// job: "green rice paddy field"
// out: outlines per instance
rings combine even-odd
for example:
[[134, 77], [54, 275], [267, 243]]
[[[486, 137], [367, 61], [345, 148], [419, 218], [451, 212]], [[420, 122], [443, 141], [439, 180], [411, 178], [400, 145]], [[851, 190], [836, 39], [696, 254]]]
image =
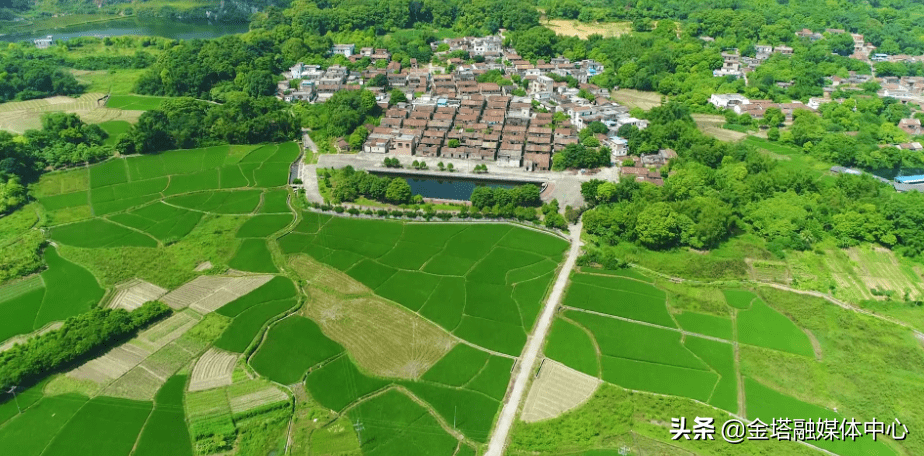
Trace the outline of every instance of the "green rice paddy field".
[[[198, 275], [229, 269], [275, 276], [263, 285], [204, 316], [184, 309], [196, 321], [186, 335], [142, 363], [160, 385], [143, 400], [106, 396], [105, 388], [59, 374], [18, 394], [22, 415], [7, 398], [0, 398], [0, 448], [13, 455], [133, 455], [284, 454], [292, 411], [309, 410], [310, 454], [473, 455], [482, 453], [511, 380], [511, 371], [530, 334], [568, 244], [558, 237], [512, 225], [417, 223], [338, 217], [293, 209], [286, 183], [289, 165], [299, 155], [296, 143], [256, 146], [221, 146], [110, 160], [87, 168], [48, 174], [31, 189], [48, 216], [47, 236], [57, 245], [44, 248], [44, 272], [0, 286], [0, 340], [31, 332], [96, 306], [114, 284], [137, 276], [172, 289]], [[613, 271], [582, 268], [574, 274], [544, 347], [544, 355], [603, 381], [605, 386], [578, 410], [546, 422], [516, 425], [510, 454], [618, 454], [618, 444], [643, 441], [660, 451], [640, 454], [720, 454], [695, 442], [672, 448], [665, 425], [672, 416], [727, 416], [728, 411], [767, 421], [781, 417], [898, 417], [912, 429], [924, 427], [920, 390], [924, 350], [908, 332], [806, 297], [773, 290], [724, 289], [663, 282], [632, 269]], [[318, 280], [334, 297], [364, 298], [373, 293], [408, 316], [427, 319], [451, 333], [441, 359], [412, 375], [384, 378], [365, 371], [343, 340], [326, 333], [325, 319], [342, 318], [335, 309], [312, 321], [304, 310], [318, 298], [305, 291], [315, 284], [293, 276], [285, 256], [306, 255], [358, 281], [339, 290], [333, 281]], [[198, 372], [187, 351], [203, 352], [208, 345], [231, 357], [233, 374], [202, 391], [188, 390]], [[912, 434], [899, 446], [893, 442], [819, 446], [842, 455], [924, 454], [924, 438]], [[813, 454], [811, 449], [774, 446], [766, 453], [743, 444], [735, 454]], [[136, 97], [109, 101], [141, 108], [157, 100]], [[203, 273], [192, 270], [205, 260], [214, 264]], [[358, 435], [349, 428], [359, 421], [364, 429]], [[710, 296], [702, 305], [685, 305]]]
[[41, 395], [41, 385], [21, 394], [20, 406], [24, 408], [23, 413], [0, 417], [0, 443], [5, 455], [78, 455], [88, 454], [107, 455], [192, 455], [191, 445], [183, 413], [182, 396], [187, 377], [177, 376], [170, 379], [159, 391], [154, 402], [140, 401], [101, 396], [89, 399], [81, 394]]
[[[912, 350], [911, 359], [924, 359], [920, 344], [905, 329], [884, 322], [872, 325], [869, 317], [849, 316], [844, 310], [818, 299], [776, 290], [721, 289], [726, 307], [709, 314], [671, 308], [668, 297], [673, 293], [701, 294], [649, 279], [637, 277], [637, 273], [601, 274], [599, 270], [587, 268], [573, 274], [564, 301], [565, 308], [554, 322], [544, 349], [545, 355], [572, 368], [628, 390], [671, 395], [733, 413], [746, 413], [747, 418], [768, 422], [780, 417], [816, 419], [820, 417], [855, 418], [862, 421], [881, 416], [897, 416], [904, 422], [921, 419], [906, 408], [912, 403], [921, 404], [921, 399], [913, 395], [913, 386], [924, 379], [924, 373], [918, 372], [896, 383], [896, 375], [884, 374], [901, 370], [905, 362], [900, 359], [852, 361], [852, 350], [882, 352], [884, 348], [874, 347], [882, 337], [897, 338], [892, 349]], [[823, 442], [817, 446], [840, 455], [909, 454], [896, 451], [893, 444], [866, 438], [863, 443]], [[576, 435], [560, 435], [557, 442], [581, 455], [580, 448], [595, 449]], [[615, 436], [627, 432], [610, 429], [601, 433], [601, 439], [615, 441]], [[527, 436], [542, 426], [522, 423], [520, 433]], [[841, 327], [845, 317], [866, 330]], [[746, 355], [738, 363], [735, 358], [735, 342]], [[521, 448], [526, 452], [543, 448], [534, 442]], [[863, 391], [839, 386], [865, 384]], [[900, 384], [898, 395], [882, 394]], [[831, 339], [831, 335], [847, 333], [851, 336]], [[762, 454], [750, 449], [737, 454]], [[906, 449], [921, 444], [904, 442]], [[566, 454], [563, 450], [539, 454]], [[877, 365], [873, 372], [864, 363]], [[671, 407], [682, 409], [678, 402]]]
[[476, 345], [514, 356], [519, 354], [533, 325], [566, 245], [564, 241], [545, 234], [506, 225], [416, 224], [328, 217], [306, 214], [306, 218], [278, 242], [285, 254], [307, 253], [320, 261], [345, 272], [380, 295], [436, 323], [456, 335]]

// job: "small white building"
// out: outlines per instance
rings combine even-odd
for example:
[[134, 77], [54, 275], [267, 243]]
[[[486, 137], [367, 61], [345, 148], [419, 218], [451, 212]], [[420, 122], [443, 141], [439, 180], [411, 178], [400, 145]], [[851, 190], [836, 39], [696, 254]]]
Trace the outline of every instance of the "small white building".
[[739, 105], [745, 105], [749, 104], [749, 99], [740, 94], [732, 93], [727, 94], [715, 94], [711, 95], [709, 102], [719, 109], [731, 109]]
[[53, 39], [52, 35], [48, 35], [48, 36], [44, 38], [34, 39], [34, 43], [37, 49], [45, 49], [49, 47], [53, 44]]
[[338, 54], [348, 58], [355, 53], [355, 44], [336, 44], [332, 46], [331, 51], [332, 54]]

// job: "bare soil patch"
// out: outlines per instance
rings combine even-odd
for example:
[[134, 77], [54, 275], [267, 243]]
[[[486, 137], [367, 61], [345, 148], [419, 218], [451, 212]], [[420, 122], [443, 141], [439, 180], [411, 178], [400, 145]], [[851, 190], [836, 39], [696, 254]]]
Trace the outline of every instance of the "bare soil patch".
[[343, 294], [371, 294], [371, 290], [345, 273], [318, 262], [311, 258], [305, 255], [295, 255], [289, 258], [288, 265], [298, 276], [306, 281], [308, 285], [318, 286], [324, 288], [336, 291]]
[[207, 352], [202, 355], [196, 363], [193, 369], [188, 391], [199, 391], [229, 385], [233, 382], [232, 374], [239, 355], [214, 348], [210, 348]]
[[637, 107], [646, 111], [650, 109], [661, 105], [661, 95], [655, 92], [647, 92], [629, 89], [610, 90], [611, 97], [613, 100], [630, 108]]
[[201, 320], [201, 316], [192, 311], [188, 310], [173, 314], [165, 320], [142, 332], [130, 343], [144, 348], [151, 352], [157, 351], [164, 346], [180, 337], [193, 326]]
[[521, 418], [524, 422], [534, 422], [554, 418], [578, 406], [590, 398], [602, 382], [597, 378], [578, 371], [550, 359], [546, 359], [542, 365], [537, 378], [533, 382], [525, 402]]
[[29, 129], [41, 129], [41, 115], [50, 112], [66, 112], [78, 114], [85, 123], [98, 123], [113, 120], [124, 120], [134, 124], [144, 111], [133, 111], [108, 108], [96, 101], [105, 95], [101, 93], [87, 93], [75, 98], [60, 96], [17, 102], [11, 102], [0, 104], [0, 129], [20, 134]]
[[892, 251], [879, 247], [868, 250], [854, 247], [846, 250], [847, 255], [852, 261], [858, 277], [862, 281], [862, 285], [869, 290], [876, 289], [882, 291], [894, 291], [899, 299], [903, 299], [907, 291], [909, 299], [918, 299], [923, 295], [920, 285], [924, 279], [912, 267], [904, 270]]
[[544, 25], [559, 35], [568, 36], [575, 36], [584, 39], [593, 34], [597, 34], [601, 35], [605, 38], [619, 36], [631, 32], [631, 22], [585, 23], [575, 20], [555, 19], [553, 20], [548, 20]]
[[312, 286], [309, 290], [309, 299], [302, 312], [320, 325], [324, 334], [341, 344], [350, 352], [361, 367], [379, 376], [416, 379], [446, 354], [454, 344], [454, 340], [445, 330], [414, 313], [398, 307], [376, 296], [353, 298], [338, 295]]
[[89, 380], [101, 384], [106, 384], [117, 378], [121, 377], [151, 354], [152, 352], [128, 343], [126, 343], [109, 351], [101, 357], [91, 360], [66, 375], [79, 380]]
[[122, 308], [126, 310], [131, 311], [139, 307], [146, 302], [153, 301], [159, 299], [166, 294], [168, 290], [155, 285], [140, 279], [133, 279], [131, 281], [115, 286], [115, 293], [107, 305], [110, 308]]
[[693, 114], [692, 117], [700, 131], [721, 141], [735, 142], [745, 138], [747, 134], [723, 128], [722, 127], [726, 122], [725, 117], [720, 115], [698, 114]]
[[[241, 385], [233, 385], [229, 389], [229, 401], [232, 413], [239, 413], [273, 403], [288, 400], [289, 396], [284, 391], [277, 387], [269, 384], [264, 384], [260, 389], [254, 389], [250, 384], [257, 384], [261, 382], [257, 381], [251, 381]], [[239, 392], [246, 392], [243, 394], [235, 394]]]
[[183, 285], [177, 289], [163, 296], [162, 301], [175, 309], [191, 308], [202, 314], [209, 313], [234, 300], [250, 292], [269, 281], [274, 276], [268, 275], [248, 275], [235, 277], [217, 276], [201, 276]]

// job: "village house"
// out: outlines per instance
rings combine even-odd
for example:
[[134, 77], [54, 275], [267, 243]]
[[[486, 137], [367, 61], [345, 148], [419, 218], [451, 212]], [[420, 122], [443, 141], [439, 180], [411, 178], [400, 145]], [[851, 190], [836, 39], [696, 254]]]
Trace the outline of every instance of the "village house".
[[348, 58], [355, 53], [355, 44], [336, 44], [332, 46], [332, 47], [330, 52], [335, 55], [341, 55]]
[[911, 136], [916, 136], [922, 134], [922, 125], [919, 119], [914, 118], [906, 119], [908, 118], [899, 120], [898, 127], [900, 128], [906, 133]]

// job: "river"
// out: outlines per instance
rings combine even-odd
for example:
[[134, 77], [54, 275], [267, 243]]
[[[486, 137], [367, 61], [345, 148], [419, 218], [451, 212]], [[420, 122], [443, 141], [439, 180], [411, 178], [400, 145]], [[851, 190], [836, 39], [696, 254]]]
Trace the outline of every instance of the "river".
[[0, 40], [9, 42], [30, 41], [50, 35], [56, 40], [60, 39], [65, 40], [76, 37], [87, 36], [105, 37], [129, 35], [154, 36], [176, 39], [214, 38], [225, 35], [243, 33], [248, 31], [248, 23], [237, 24], [196, 22], [191, 23], [161, 18], [148, 18], [132, 17], [77, 25], [31, 33], [14, 35], [0, 36]]

